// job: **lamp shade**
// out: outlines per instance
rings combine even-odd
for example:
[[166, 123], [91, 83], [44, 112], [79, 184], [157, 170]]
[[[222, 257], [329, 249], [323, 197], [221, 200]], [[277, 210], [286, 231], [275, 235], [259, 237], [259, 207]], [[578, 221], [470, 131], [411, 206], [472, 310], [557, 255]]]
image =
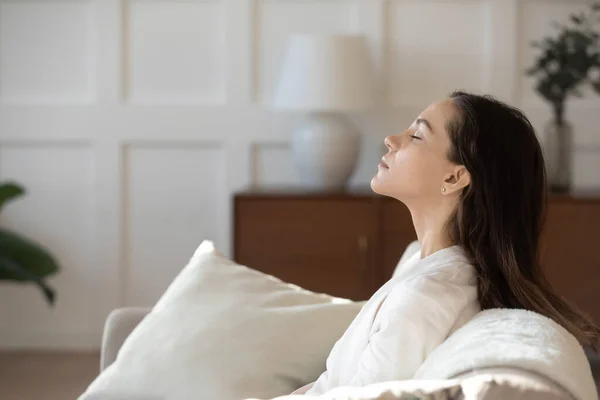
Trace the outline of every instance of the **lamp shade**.
[[274, 97], [273, 107], [277, 109], [332, 111], [354, 110], [368, 108], [374, 104], [373, 71], [364, 37], [356, 35], [295, 35], [290, 38], [283, 62], [280, 78]]

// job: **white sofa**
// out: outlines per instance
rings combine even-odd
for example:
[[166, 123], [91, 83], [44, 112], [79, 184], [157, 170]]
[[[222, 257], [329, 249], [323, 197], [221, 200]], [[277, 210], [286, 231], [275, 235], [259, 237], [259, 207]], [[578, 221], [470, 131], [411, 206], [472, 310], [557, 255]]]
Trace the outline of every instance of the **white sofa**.
[[233, 262], [219, 253], [210, 242], [203, 242], [157, 303], [151, 308], [125, 308], [114, 310], [107, 318], [102, 342], [101, 373], [81, 396], [79, 400], [185, 400], [189, 399], [238, 400], [249, 398], [291, 400], [403, 400], [407, 399], [466, 400], [534, 399], [545, 400], [597, 400], [598, 396], [588, 361], [580, 345], [565, 329], [543, 316], [523, 310], [485, 310], [449, 337], [428, 356], [413, 380], [380, 383], [361, 388], [339, 388], [318, 397], [288, 395], [296, 389], [316, 379], [323, 370], [329, 351], [362, 307], [362, 303], [311, 292]]
[[[505, 367], [503, 368], [488, 368], [467, 372], [453, 377], [453, 379], [466, 382], [472, 381], [474, 386], [481, 389], [476, 400], [527, 400], [573, 400], [573, 396], [567, 391], [548, 378], [522, 369]], [[113, 311], [107, 319], [104, 330], [101, 353], [101, 370], [105, 369], [115, 361], [119, 350], [128, 336], [151, 310], [147, 308], [122, 308]], [[484, 384], [491, 381], [496, 383], [490, 387]], [[341, 400], [337, 395], [334, 399]], [[393, 389], [393, 382], [389, 385]], [[391, 396], [384, 398], [391, 400]]]

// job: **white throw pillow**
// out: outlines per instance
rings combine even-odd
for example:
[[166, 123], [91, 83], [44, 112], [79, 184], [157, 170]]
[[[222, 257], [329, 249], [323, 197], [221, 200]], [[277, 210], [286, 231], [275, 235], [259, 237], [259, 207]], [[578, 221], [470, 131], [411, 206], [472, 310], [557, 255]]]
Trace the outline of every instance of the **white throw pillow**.
[[131, 399], [177, 400], [190, 399], [237, 400], [250, 397], [271, 398], [287, 394], [302, 386], [315, 380], [325, 369], [326, 360], [334, 344], [345, 331], [364, 304], [309, 291], [230, 261], [218, 252], [210, 241], [204, 241], [152, 310], [125, 341], [114, 363], [94, 381], [79, 399]]

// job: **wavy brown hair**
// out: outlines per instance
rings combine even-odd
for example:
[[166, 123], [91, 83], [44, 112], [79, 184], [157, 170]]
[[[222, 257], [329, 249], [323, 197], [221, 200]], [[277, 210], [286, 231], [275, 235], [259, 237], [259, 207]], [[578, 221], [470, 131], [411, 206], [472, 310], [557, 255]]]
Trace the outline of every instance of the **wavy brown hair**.
[[563, 299], [551, 286], [547, 280], [540, 262], [539, 242], [547, 207], [547, 190], [545, 166], [542, 151], [533, 127], [523, 112], [489, 96], [484, 96], [458, 91], [450, 95], [457, 112], [457, 117], [449, 121], [446, 128], [451, 139], [450, 161], [466, 167], [471, 177], [471, 183], [463, 190], [458, 208], [449, 220], [448, 228], [452, 241], [462, 246], [478, 274], [478, 297], [482, 309], [499, 308], [516, 308], [530, 310], [549, 317], [564, 327], [584, 345], [598, 351], [600, 328], [587, 316]]

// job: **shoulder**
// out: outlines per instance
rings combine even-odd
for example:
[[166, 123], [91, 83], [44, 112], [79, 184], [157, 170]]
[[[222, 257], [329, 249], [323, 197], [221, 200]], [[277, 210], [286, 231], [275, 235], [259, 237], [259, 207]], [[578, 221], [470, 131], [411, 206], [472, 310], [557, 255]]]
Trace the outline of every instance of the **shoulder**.
[[387, 295], [379, 311], [383, 318], [401, 318], [405, 320], [410, 317], [416, 320], [427, 319], [428, 315], [449, 314], [459, 313], [466, 305], [477, 301], [477, 279], [475, 270], [460, 247], [454, 246], [437, 252], [422, 259], [418, 259], [401, 275], [393, 279], [387, 289]]
[[402, 282], [404, 286], [416, 288], [422, 287], [435, 286], [442, 284], [453, 284], [462, 286], [469, 285], [474, 285], [476, 280], [476, 271], [463, 250], [460, 246], [454, 246], [443, 249], [424, 258], [415, 260], [408, 273], [403, 276]]
[[398, 320], [405, 324], [409, 321], [438, 325], [452, 324], [465, 308], [477, 302], [477, 285], [473, 269], [468, 264], [440, 271], [414, 276], [409, 279], [397, 282], [390, 291], [380, 310], [380, 317], [382, 321], [389, 320]]
[[394, 346], [395, 342], [409, 343], [412, 349], [422, 349], [425, 355], [444, 340], [465, 311], [475, 306], [477, 302], [476, 290], [468, 290], [458, 285], [441, 280], [433, 276], [421, 276], [410, 280], [399, 283], [389, 292], [378, 313], [371, 328], [371, 335], [377, 335], [378, 342], [386, 342], [390, 346]]
[[466, 279], [456, 279], [455, 273], [461, 275], [461, 269], [453, 272], [448, 271], [438, 274], [432, 274], [420, 275], [404, 281], [398, 282], [390, 291], [385, 301], [387, 308], [396, 309], [409, 308], [430, 308], [435, 309], [439, 307], [446, 307], [454, 303], [461, 303], [467, 300], [467, 292], [471, 286]]

